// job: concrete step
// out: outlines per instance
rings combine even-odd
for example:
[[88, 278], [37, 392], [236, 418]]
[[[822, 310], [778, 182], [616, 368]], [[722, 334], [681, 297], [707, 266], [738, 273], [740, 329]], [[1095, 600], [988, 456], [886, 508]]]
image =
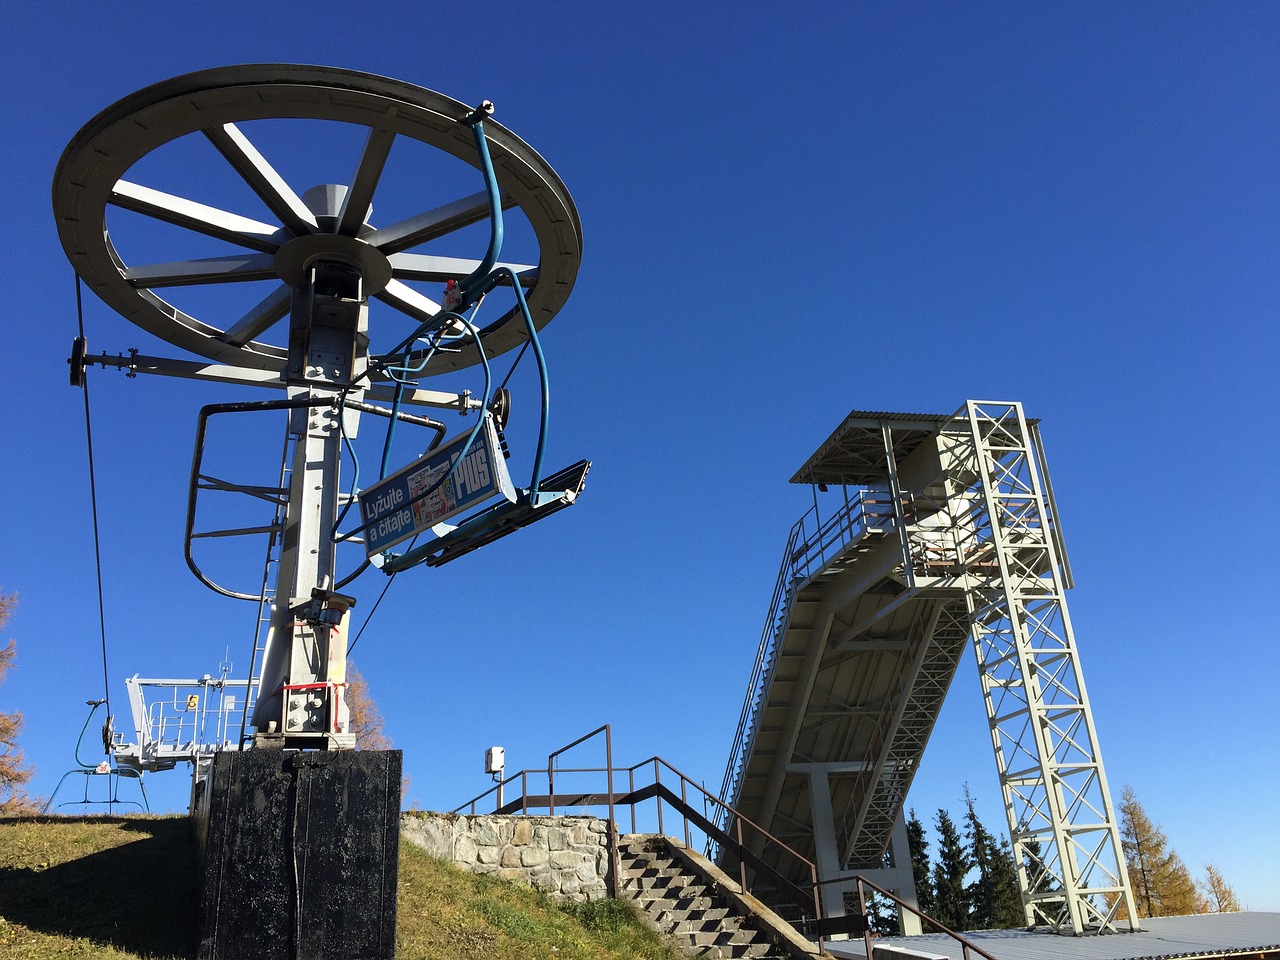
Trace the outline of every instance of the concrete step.
[[642, 883], [629, 884], [623, 883], [637, 900], [667, 900], [684, 904], [686, 909], [695, 910], [705, 909], [723, 904], [723, 900], [717, 901], [715, 893], [706, 887], [691, 883], [669, 884], [665, 886], [646, 886]]
[[694, 930], [718, 930], [733, 929], [740, 924], [740, 919], [724, 910], [688, 912], [676, 909], [672, 910], [663, 909], [649, 912], [662, 925], [689, 931]]
[[648, 912], [655, 916], [662, 912], [680, 920], [697, 919], [723, 919], [730, 915], [725, 904], [709, 897], [702, 897], [691, 900], [666, 899], [646, 901]]
[[701, 946], [717, 945], [726, 946], [745, 945], [766, 942], [770, 939], [759, 931], [753, 929], [741, 927], [737, 929], [719, 929], [711, 931], [695, 931], [689, 935], [694, 943]]
[[619, 890], [634, 900], [654, 927], [666, 935], [686, 956], [720, 960], [789, 960], [791, 953], [774, 947], [774, 934], [757, 928], [749, 922], [737, 901], [726, 895], [686, 859], [676, 858], [663, 838], [624, 837], [619, 849]]

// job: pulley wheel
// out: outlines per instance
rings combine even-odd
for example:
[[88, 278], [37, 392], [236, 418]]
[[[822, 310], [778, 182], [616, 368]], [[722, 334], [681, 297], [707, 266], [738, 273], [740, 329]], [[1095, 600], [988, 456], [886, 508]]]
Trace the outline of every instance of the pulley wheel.
[[[434, 92], [385, 77], [330, 67], [283, 64], [252, 64], [205, 70], [158, 83], [114, 103], [85, 125], [63, 151], [53, 182], [53, 206], [61, 242], [76, 271], [103, 301], [136, 325], [191, 353], [233, 366], [276, 371], [285, 365], [291, 288], [304, 264], [326, 259], [349, 263], [363, 275], [366, 294], [386, 306], [370, 312], [371, 350], [396, 343], [442, 309], [434, 294], [414, 284], [442, 284], [467, 275], [484, 253], [485, 239], [468, 236], [466, 250], [437, 252], [464, 228], [487, 221], [489, 214], [482, 176], [476, 175], [474, 192], [415, 199], [413, 214], [383, 223], [368, 215], [391, 150], [398, 141], [417, 141], [480, 169], [472, 129], [464, 121], [473, 108]], [[521, 279], [536, 328], [546, 325], [563, 305], [574, 285], [581, 257], [581, 226], [572, 198], [552, 168], [524, 142], [491, 118], [483, 123], [505, 207], [518, 209], [527, 221], [538, 250], [511, 267]], [[313, 120], [349, 139], [354, 131], [365, 143], [348, 182], [337, 184], [289, 184], [251, 139], [257, 120]], [[212, 163], [228, 165], [269, 211], [261, 219], [148, 185], [154, 152], [190, 135], [208, 140], [222, 157], [209, 153]], [[223, 244], [225, 255], [164, 262], [132, 258], [107, 228], [109, 210], [116, 207]], [[252, 307], [219, 317], [201, 308], [199, 318], [166, 301], [160, 294], [170, 288], [263, 283], [266, 293]], [[497, 316], [483, 309], [477, 319], [484, 348], [491, 358], [525, 342], [525, 325], [512, 297]], [[462, 368], [479, 361], [475, 348], [434, 355], [422, 376]], [[327, 208], [312, 196], [328, 191]], [[432, 252], [413, 252], [430, 243]]]

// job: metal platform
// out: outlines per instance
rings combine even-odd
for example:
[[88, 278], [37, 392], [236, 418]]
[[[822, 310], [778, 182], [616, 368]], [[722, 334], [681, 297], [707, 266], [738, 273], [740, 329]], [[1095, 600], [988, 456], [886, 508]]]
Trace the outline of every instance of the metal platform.
[[[1063, 598], [1070, 581], [1035, 421], [1025, 419], [1019, 404], [972, 401], [953, 416], [853, 411], [791, 479], [814, 489], [814, 506], [791, 531], [723, 784], [725, 803], [815, 862], [824, 880], [865, 874], [915, 902], [902, 808], [967, 642], [975, 644], [1011, 838], [1019, 865], [1028, 923], [1072, 933], [1114, 927], [1117, 906], [1129, 897], [1116, 827]], [[833, 883], [823, 912], [840, 909], [842, 893]]]

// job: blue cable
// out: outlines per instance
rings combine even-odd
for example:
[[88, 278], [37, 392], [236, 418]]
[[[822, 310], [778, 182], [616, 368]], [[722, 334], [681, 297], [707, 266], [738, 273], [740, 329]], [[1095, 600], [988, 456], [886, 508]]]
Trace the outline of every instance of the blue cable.
[[[471, 126], [486, 186], [491, 226], [490, 242], [484, 258], [474, 271], [460, 282], [464, 304], [479, 303], [503, 276], [509, 277], [533, 347], [539, 373], [541, 393], [540, 428], [529, 492], [530, 499], [536, 497], [540, 487], [549, 421], [550, 395], [547, 365], [534, 322], [518, 277], [509, 267], [495, 267], [503, 243], [504, 229], [500, 192], [481, 118], [492, 107], [476, 110], [467, 121]], [[384, 356], [378, 368], [396, 382], [391, 419], [383, 452], [380, 479], [385, 477], [405, 379], [423, 371], [445, 337], [442, 328], [444, 322], [451, 319], [461, 322], [474, 339], [484, 371], [485, 383], [480, 416], [448, 471], [420, 496], [425, 497], [445, 483], [468, 454], [485, 421], [492, 393], [492, 372], [478, 329], [471, 320], [454, 311], [444, 311], [427, 321], [392, 351]], [[384, 361], [408, 347], [427, 332], [429, 327], [434, 335], [425, 357], [413, 366], [409, 366], [409, 354], [405, 353], [398, 367]], [[355, 454], [344, 431], [342, 436], [355, 461]], [[339, 517], [339, 523], [350, 506], [350, 500]], [[356, 532], [337, 538], [335, 525], [335, 539], [346, 539]]]
[[380, 468], [379, 481], [386, 477], [396, 423], [396, 419], [400, 408], [405, 384], [397, 378], [394, 390], [390, 419], [384, 444]]
[[[379, 481], [386, 476], [393, 436], [397, 425], [397, 417], [403, 394], [403, 387], [408, 383], [409, 378], [423, 370], [439, 348], [440, 342], [445, 339], [442, 329], [436, 329], [428, 345], [428, 349], [419, 363], [411, 367], [407, 365], [408, 353], [405, 354], [400, 366], [394, 366], [384, 363], [378, 363], [378, 369], [386, 373], [396, 383], [391, 417], [383, 452]], [[450, 311], [433, 318], [433, 322], [443, 319], [455, 319], [467, 325], [468, 319]], [[471, 321], [473, 321], [481, 303], [477, 302], [472, 310]]]
[[[468, 319], [460, 316], [456, 318], [465, 325], [474, 338], [485, 375], [485, 385], [481, 408], [481, 413], [457, 456], [443, 476], [415, 498], [415, 500], [424, 499], [442, 486], [448, 480], [454, 476], [459, 465], [469, 453], [479, 432], [483, 428], [492, 390], [492, 371], [480, 337], [478, 328]], [[333, 537], [334, 542], [344, 541], [362, 532], [369, 525], [363, 524], [351, 532]], [[343, 512], [350, 506], [349, 502]]]
[[530, 497], [536, 496], [540, 486], [546, 440], [549, 429], [549, 414], [550, 402], [548, 369], [535, 325], [518, 279], [513, 271], [506, 267], [499, 267], [491, 275], [491, 279], [505, 274], [511, 279], [516, 298], [524, 318], [538, 367], [541, 391], [540, 433], [536, 450], [533, 473], [530, 488]]
[[460, 283], [465, 303], [473, 298], [472, 284], [481, 284], [490, 276], [501, 250], [504, 234], [500, 192], [488, 149], [482, 121], [477, 118], [472, 125], [474, 137], [486, 185], [491, 223], [491, 234], [489, 246], [484, 259], [478, 267]]

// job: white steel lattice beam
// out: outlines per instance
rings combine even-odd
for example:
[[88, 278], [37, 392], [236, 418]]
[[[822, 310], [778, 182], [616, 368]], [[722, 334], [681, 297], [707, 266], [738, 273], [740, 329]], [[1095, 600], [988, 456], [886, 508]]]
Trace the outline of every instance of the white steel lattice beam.
[[963, 523], [973, 534], [960, 540], [960, 560], [968, 574], [967, 606], [995, 757], [1029, 923], [1076, 934], [1114, 927], [1122, 907], [1127, 908], [1130, 927], [1136, 929], [1136, 912], [1124, 864], [1121, 843], [1064, 596], [1066, 578], [1059, 554], [1060, 542], [1045, 491], [1042, 454], [1018, 402], [970, 401], [958, 415], [943, 444], [950, 454], [956, 501], [969, 507]]

